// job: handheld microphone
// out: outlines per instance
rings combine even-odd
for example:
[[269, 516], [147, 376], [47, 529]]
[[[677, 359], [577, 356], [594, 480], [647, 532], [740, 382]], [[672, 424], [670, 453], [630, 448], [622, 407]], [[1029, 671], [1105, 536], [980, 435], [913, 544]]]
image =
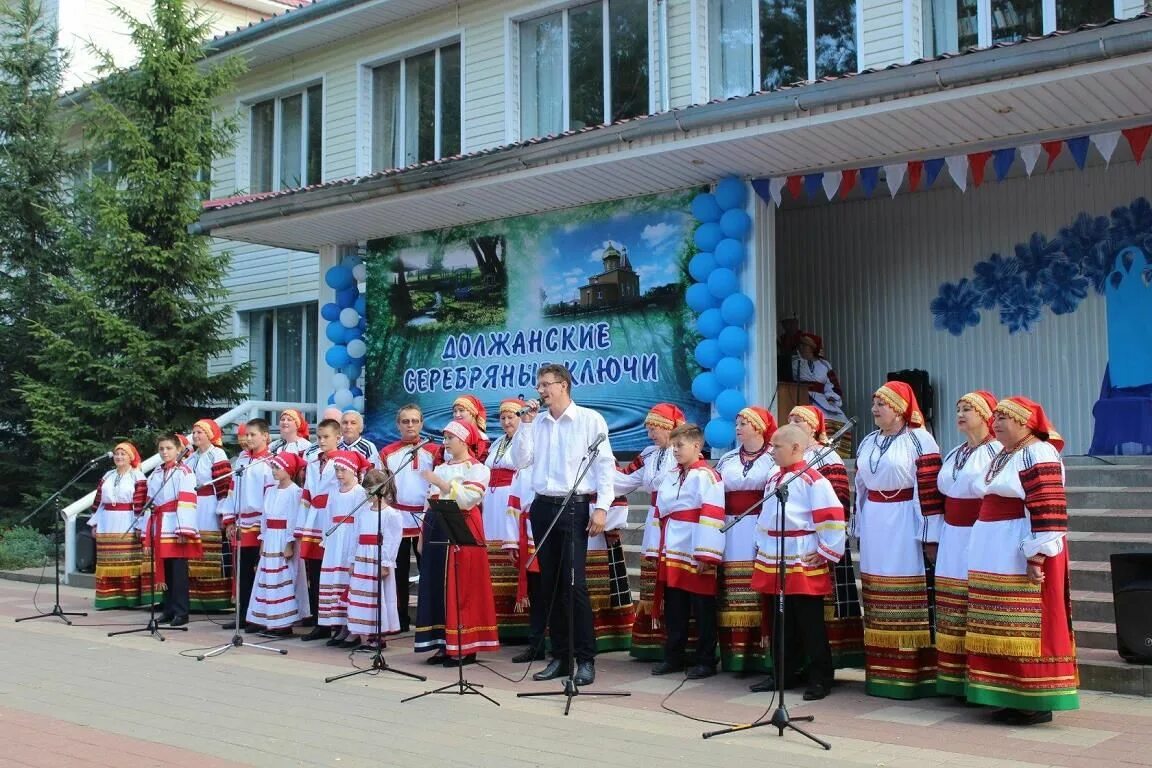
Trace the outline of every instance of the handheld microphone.
[[418, 440], [419, 441], [410, 447], [404, 461], [405, 463], [409, 460], [413, 458], [419, 449], [431, 442], [431, 438], [424, 437]]
[[108, 451], [90, 460], [89, 464], [95, 464], [103, 460], [109, 459], [113, 457], [113, 451]]
[[599, 445], [607, 439], [607, 434], [601, 431], [596, 437], [593, 443], [589, 446], [588, 451], [590, 453], [598, 449]]

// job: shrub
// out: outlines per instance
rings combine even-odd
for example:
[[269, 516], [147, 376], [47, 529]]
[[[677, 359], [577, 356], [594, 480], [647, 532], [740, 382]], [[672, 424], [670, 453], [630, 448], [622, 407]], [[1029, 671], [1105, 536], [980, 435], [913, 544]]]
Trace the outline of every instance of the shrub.
[[18, 526], [0, 533], [0, 570], [10, 570], [42, 566], [52, 557], [52, 544], [50, 538], [27, 526]]

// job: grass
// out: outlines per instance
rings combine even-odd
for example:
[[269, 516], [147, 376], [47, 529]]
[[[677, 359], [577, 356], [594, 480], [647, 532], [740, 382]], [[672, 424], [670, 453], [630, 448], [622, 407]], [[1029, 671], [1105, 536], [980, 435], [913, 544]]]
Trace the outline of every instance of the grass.
[[32, 528], [24, 525], [0, 531], [0, 570], [12, 570], [43, 566], [53, 556], [51, 539]]

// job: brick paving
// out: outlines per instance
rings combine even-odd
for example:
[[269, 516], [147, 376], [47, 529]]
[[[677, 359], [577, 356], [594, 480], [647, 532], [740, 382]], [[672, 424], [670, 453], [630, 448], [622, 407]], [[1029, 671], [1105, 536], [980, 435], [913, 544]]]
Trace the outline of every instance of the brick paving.
[[[1025, 730], [991, 723], [987, 711], [944, 700], [897, 702], [864, 696], [860, 671], [838, 671], [839, 685], [826, 701], [805, 703], [793, 692], [788, 701], [792, 714], [814, 714], [817, 722], [803, 726], [834, 744], [828, 753], [794, 733], [781, 738], [769, 727], [704, 741], [700, 733], [719, 727], [684, 719], [661, 706], [708, 720], [748, 723], [770, 708], [769, 696], [747, 693], [749, 679], [723, 674], [709, 680], [690, 683], [648, 676], [649, 667], [618, 653], [599, 657], [597, 683], [585, 691], [629, 691], [631, 697], [578, 697], [569, 718], [562, 716], [564, 697], [521, 699], [516, 692], [560, 690], [558, 683], [508, 682], [493, 672], [519, 678], [524, 668], [510, 663], [515, 647], [489, 657], [490, 669], [466, 667], [466, 677], [502, 704], [498, 708], [475, 696], [440, 695], [402, 704], [401, 699], [455, 680], [454, 671], [424, 665], [406, 637], [391, 640], [385, 658], [396, 668], [430, 675], [427, 684], [388, 674], [362, 675], [325, 685], [324, 678], [369, 663], [370, 657], [292, 640], [274, 643], [290, 651], [286, 656], [235, 648], [217, 658], [196, 662], [194, 650], [226, 643], [231, 636], [206, 617], [196, 617], [187, 633], [170, 633], [162, 644], [144, 634], [107, 638], [116, 625], [143, 625], [147, 613], [124, 611], [93, 613], [70, 627], [52, 618], [14, 624], [11, 619], [33, 613], [33, 585], [0, 580], [0, 766], [60, 768], [76, 765], [125, 767], [146, 766], [437, 766], [640, 766], [658, 760], [727, 766], [755, 760], [782, 766], [854, 766], [980, 768], [1152, 765], [1152, 699], [1083, 691], [1081, 711], [1057, 714], [1056, 723]], [[88, 610], [92, 591], [65, 587], [61, 596], [65, 610]], [[36, 597], [42, 610], [52, 605], [51, 587], [45, 584]]]

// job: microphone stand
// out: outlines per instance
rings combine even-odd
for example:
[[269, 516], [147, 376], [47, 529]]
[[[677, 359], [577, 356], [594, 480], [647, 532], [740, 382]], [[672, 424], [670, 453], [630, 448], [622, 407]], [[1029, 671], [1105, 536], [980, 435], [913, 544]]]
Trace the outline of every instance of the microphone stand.
[[101, 456], [90, 461], [65, 484], [35, 509], [19, 521], [20, 524], [26, 523], [37, 515], [50, 504], [54, 504], [53, 544], [54, 554], [54, 604], [50, 611], [15, 619], [17, 623], [29, 620], [51, 617], [59, 618], [71, 627], [72, 623], [67, 616], [87, 616], [87, 612], [65, 612], [60, 604], [60, 543], [63, 512], [58, 502], [62, 494], [76, 483], [102, 460], [107, 456]]
[[[562, 691], [517, 693], [520, 698], [563, 695], [567, 698], [563, 715], [568, 716], [574, 697], [579, 695], [604, 696], [630, 696], [630, 692], [581, 692], [575, 681], [577, 665], [575, 657], [574, 596], [576, 577], [575, 561], [576, 545], [575, 505], [570, 502], [580, 483], [590, 470], [599, 452], [599, 439], [586, 453], [581, 460], [575, 480], [564, 499], [558, 513], [542, 536], [536, 543], [536, 551], [530, 559], [525, 567], [529, 567], [537, 558], [560, 518], [566, 514], [568, 519], [569, 539], [569, 579], [570, 585], [566, 609], [568, 620], [568, 650], [569, 673], [564, 682]], [[552, 603], [550, 610], [555, 607]]]
[[[786, 568], [784, 562], [784, 545], [786, 529], [786, 508], [790, 485], [819, 463], [835, 449], [838, 439], [854, 425], [856, 419], [850, 419], [802, 468], [786, 481], [777, 485], [771, 495], [776, 496], [778, 507], [778, 527], [776, 531], [777, 552], [776, 595], [775, 618], [773, 631], [774, 643], [774, 664], [777, 689], [775, 695], [778, 704], [769, 719], [704, 733], [701, 738], [707, 739], [716, 736], [766, 726], [776, 727], [781, 738], [786, 728], [799, 733], [827, 750], [831, 750], [831, 744], [794, 725], [795, 722], [814, 722], [814, 716], [791, 717], [786, 707], [784, 699], [785, 683], [784, 679], [786, 642], [784, 637], [785, 627], [785, 586]], [[730, 524], [725, 526], [725, 531], [750, 512], [751, 508]], [[752, 508], [761, 505], [769, 496], [765, 497]]]

